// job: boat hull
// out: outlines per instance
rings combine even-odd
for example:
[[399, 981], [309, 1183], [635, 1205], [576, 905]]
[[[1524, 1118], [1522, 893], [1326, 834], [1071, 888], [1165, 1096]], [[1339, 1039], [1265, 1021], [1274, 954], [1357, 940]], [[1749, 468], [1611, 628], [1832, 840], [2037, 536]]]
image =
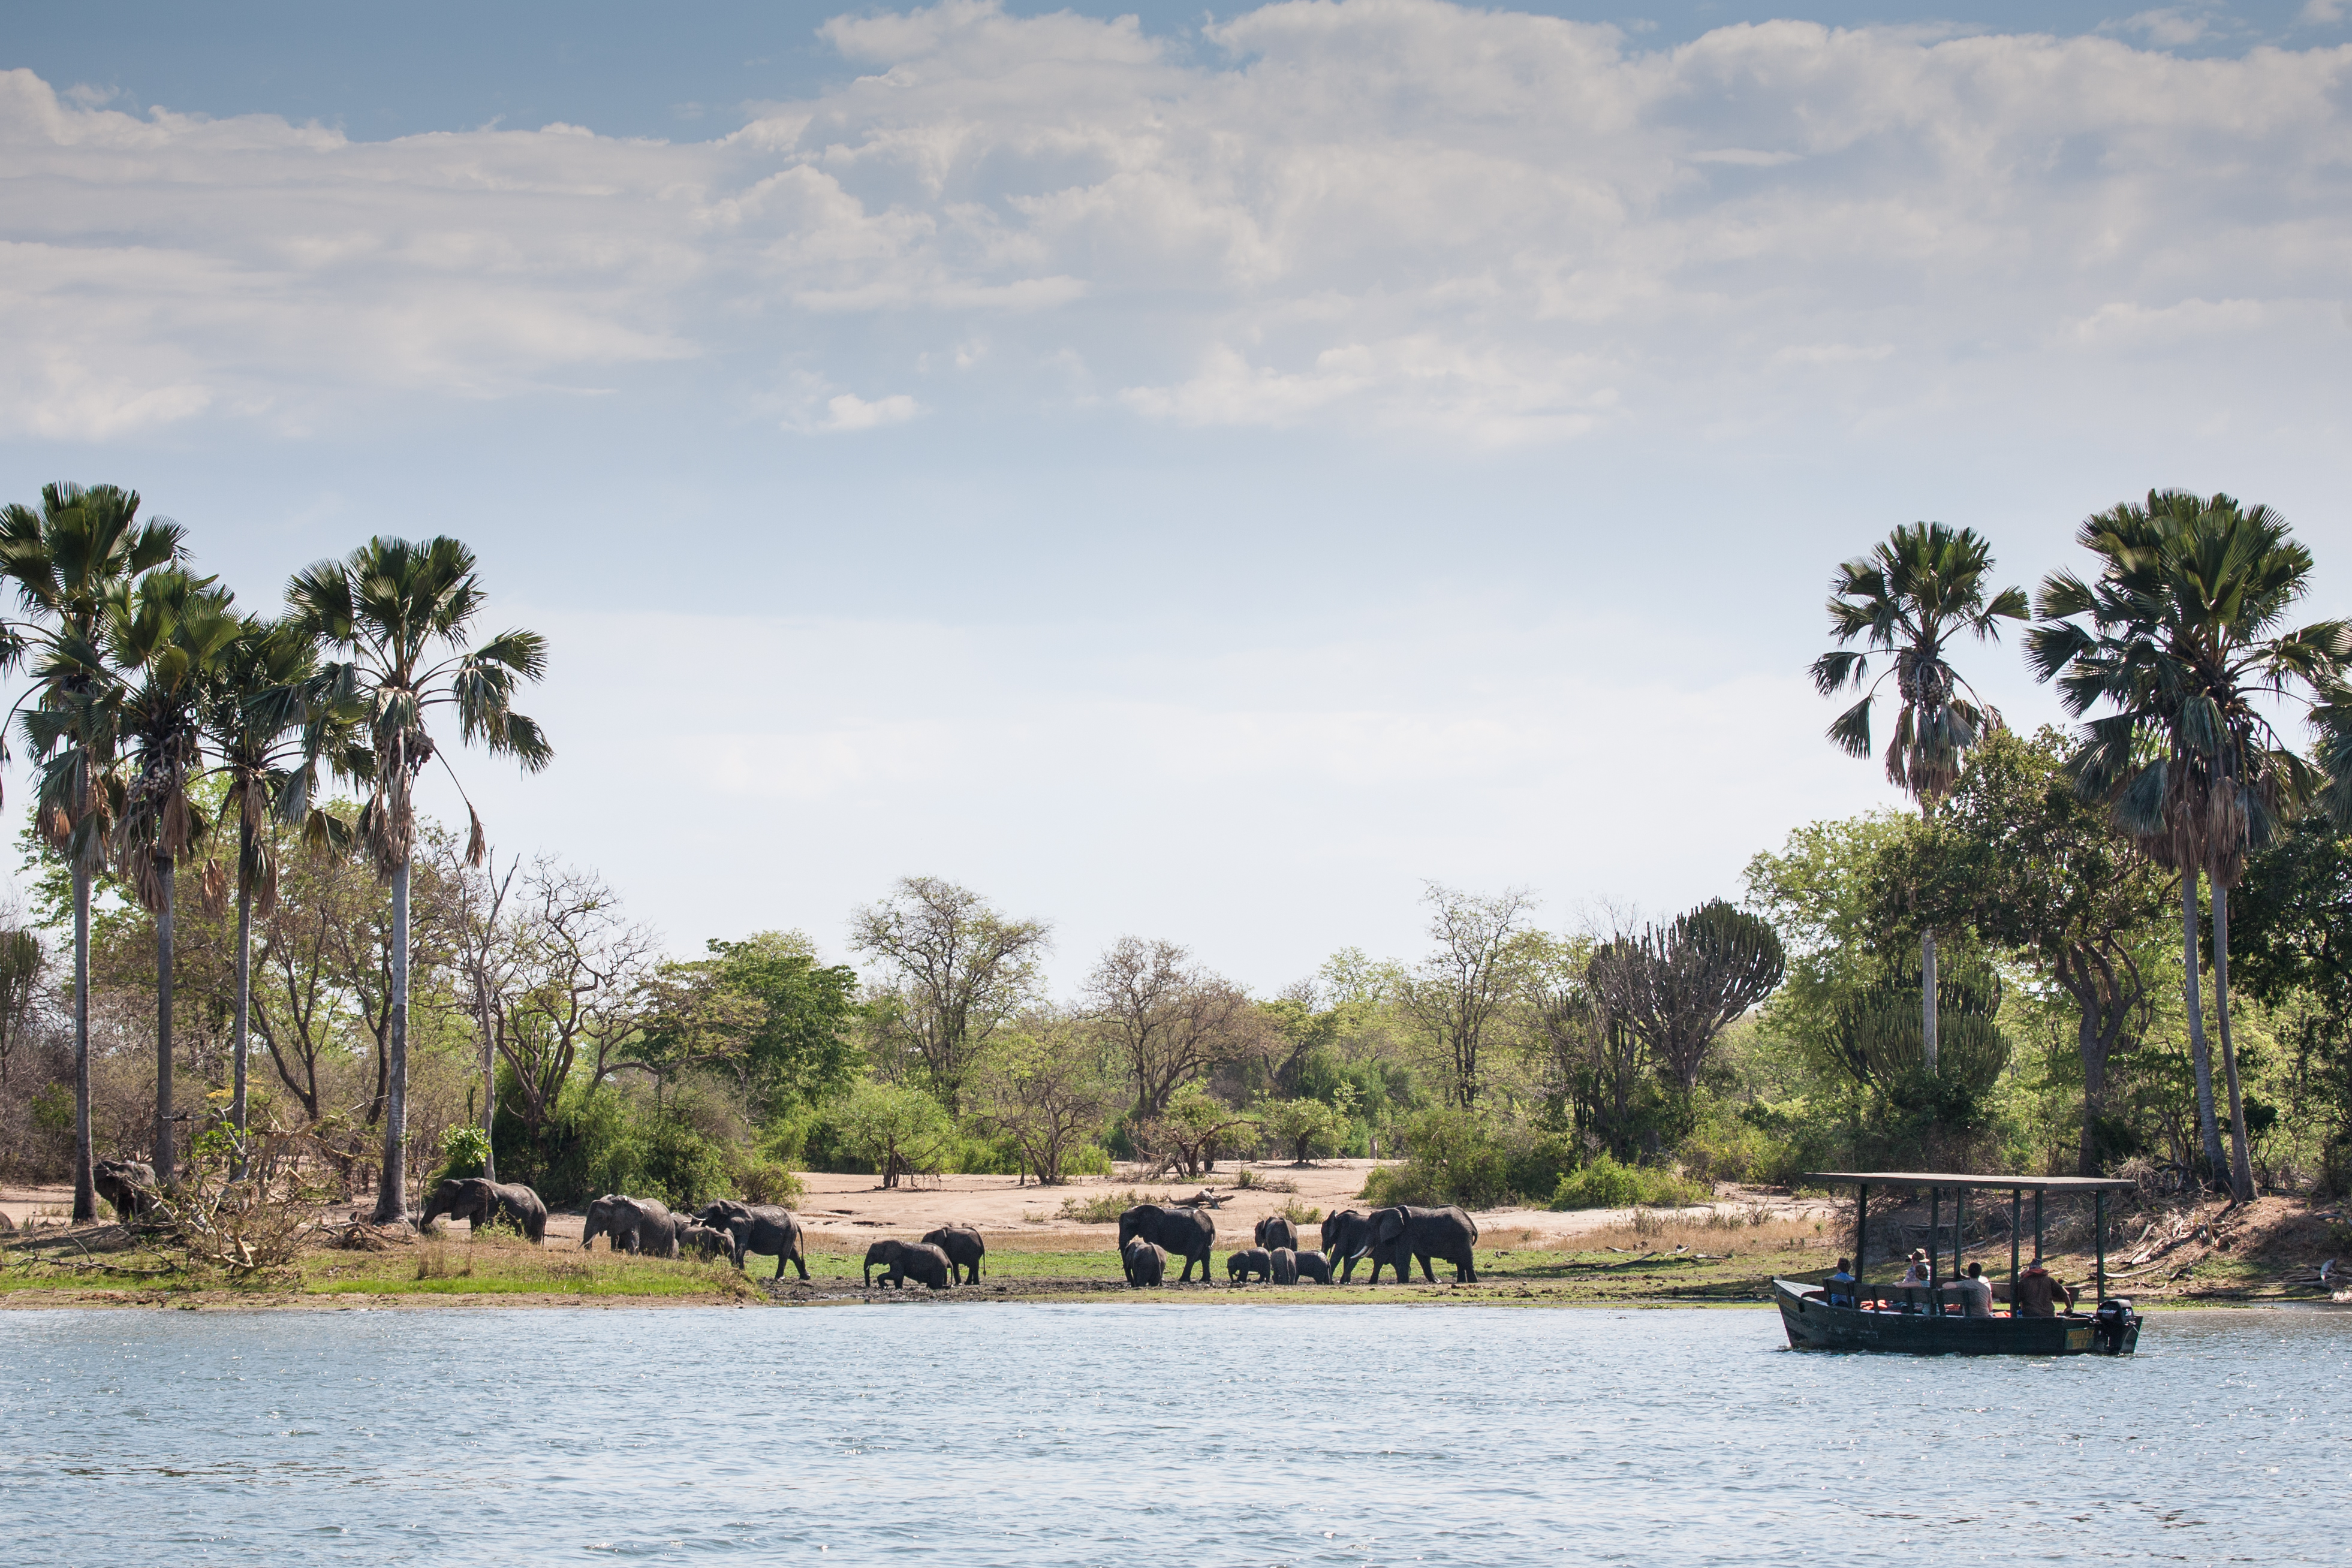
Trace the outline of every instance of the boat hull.
[[1798, 1281], [1774, 1280], [1774, 1291], [1791, 1349], [1926, 1354], [2057, 1356], [2096, 1354], [2130, 1354], [2136, 1347], [2138, 1320], [2126, 1317], [2112, 1348], [2091, 1317], [2073, 1315], [2049, 1318], [1970, 1318], [1864, 1311], [1832, 1305], [1806, 1294], [1820, 1288]]

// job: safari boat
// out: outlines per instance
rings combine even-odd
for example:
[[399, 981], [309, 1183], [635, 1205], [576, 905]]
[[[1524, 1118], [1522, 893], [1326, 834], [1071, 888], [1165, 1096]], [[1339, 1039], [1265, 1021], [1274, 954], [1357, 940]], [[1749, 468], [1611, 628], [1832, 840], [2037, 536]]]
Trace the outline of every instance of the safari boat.
[[[1913, 1172], [1824, 1172], [1802, 1178], [1828, 1185], [1853, 1185], [1857, 1190], [1856, 1284], [1840, 1288], [1835, 1304], [1823, 1286], [1780, 1278], [1772, 1282], [1790, 1348], [1927, 1354], [2124, 1355], [2135, 1351], [2140, 1323], [2130, 1301], [2105, 1296], [2105, 1202], [2107, 1192], [2129, 1188], [2128, 1182], [2104, 1178], [1991, 1176]], [[2044, 1196], [2089, 1193], [2094, 1198], [2095, 1249], [2094, 1311], [2040, 1317], [2017, 1315], [2024, 1194], [2032, 1192], [2034, 1257], [2042, 1256]], [[1873, 1186], [1929, 1190], [1929, 1282], [1913, 1286], [1871, 1284], [1864, 1277], [1869, 1197]], [[1955, 1285], [1961, 1274], [1968, 1195], [1982, 1191], [2008, 1192], [2011, 1208], [2009, 1308], [1990, 1317], [1964, 1317]], [[1940, 1278], [1940, 1207], [1944, 1190], [1951, 1190], [1955, 1207], [1950, 1275]]]

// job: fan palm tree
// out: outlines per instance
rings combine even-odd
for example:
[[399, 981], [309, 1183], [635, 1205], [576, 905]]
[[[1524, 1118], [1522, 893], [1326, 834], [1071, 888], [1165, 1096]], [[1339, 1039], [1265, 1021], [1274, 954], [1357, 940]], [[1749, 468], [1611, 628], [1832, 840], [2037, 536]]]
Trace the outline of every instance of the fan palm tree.
[[[320, 762], [347, 776], [364, 776], [365, 765], [353, 752], [356, 712], [334, 708], [320, 694], [318, 643], [297, 626], [247, 616], [223, 657], [200, 717], [204, 733], [226, 786], [215, 831], [236, 823], [237, 849], [233, 882], [236, 905], [231, 1121], [238, 1134], [237, 1175], [243, 1175], [247, 1113], [252, 920], [269, 918], [276, 906], [279, 847], [270, 822], [292, 828], [304, 848], [334, 852], [349, 851], [350, 825], [314, 803]], [[226, 898], [228, 878], [215, 862], [206, 868], [206, 897], [216, 905]]]
[[[1874, 750], [1872, 715], [1879, 689], [1890, 677], [1896, 683], [1896, 724], [1884, 758], [1887, 779], [1916, 801], [1925, 819], [1957, 783], [1968, 751], [2002, 722], [1997, 710], [1980, 700], [1947, 658], [1948, 644], [1964, 633], [1981, 641], [1997, 641], [2000, 618], [2026, 621], [2031, 613], [2024, 591], [2012, 587], [1986, 595], [1992, 563], [1989, 541], [1972, 530], [1924, 522], [1896, 528], [1867, 555], [1842, 563], [1832, 579], [1827, 608], [1832, 634], [1840, 646], [1818, 657], [1810, 672], [1824, 697], [1849, 686], [1862, 690], [1861, 699], [1834, 720], [1827, 735], [1850, 756], [1867, 758]], [[1924, 1065], [1933, 1076], [1937, 1060], [1936, 938], [1932, 931], [1923, 934], [1921, 1002]], [[1891, 660], [1874, 681], [1870, 675], [1870, 657], [1875, 653]]]
[[[357, 826], [359, 838], [393, 890], [393, 948], [383, 1160], [374, 1218], [379, 1224], [405, 1221], [405, 1055], [407, 1027], [409, 891], [415, 826], [413, 789], [418, 774], [438, 753], [426, 722], [434, 708], [453, 709], [460, 737], [517, 759], [527, 772], [545, 768], [553, 753], [536, 724], [510, 707], [516, 686], [544, 674], [546, 642], [535, 632], [510, 630], [469, 651], [465, 639], [484, 601], [471, 549], [446, 536], [414, 542], [379, 536], [341, 561], [320, 562], [298, 574], [287, 589], [291, 621], [303, 633], [348, 656], [322, 669], [324, 701], [354, 710], [366, 734], [366, 796]], [[481, 823], [469, 804], [468, 863], [478, 864], [487, 847]]]
[[6, 647], [23, 646], [36, 675], [19, 720], [34, 760], [40, 766], [35, 809], [37, 830], [68, 866], [73, 887], [76, 1082], [74, 1218], [96, 1218], [89, 1112], [89, 917], [91, 876], [103, 864], [119, 799], [117, 734], [111, 704], [117, 690], [98, 647], [106, 599], [114, 587], [178, 559], [184, 531], [166, 518], [138, 522], [139, 496], [113, 486], [45, 486], [38, 508], [13, 503], [0, 508], [0, 572], [16, 584], [23, 607], [36, 625], [22, 636], [12, 627]]
[[[2229, 1186], [2241, 1200], [2253, 1196], [2246, 1128], [2228, 1008], [2229, 896], [2251, 851], [2268, 843], [2289, 816], [2317, 800], [2341, 822], [2352, 818], [2352, 701], [2343, 683], [2352, 657], [2352, 623], [2330, 620], [2285, 630], [2285, 615], [2307, 590], [2313, 559], [2275, 511], [2226, 497], [2151, 491], [2145, 505], [2127, 503], [2085, 519], [2075, 537], [2101, 563], [2095, 582], [2063, 570], [2042, 584], [2028, 659], [2041, 680], [2055, 680], [2066, 708], [2078, 718], [2104, 706], [2068, 766], [2085, 796], [2110, 803], [2119, 826], [2181, 878], [2185, 987], [2202, 1141], [2211, 1168], [2224, 1168], [2200, 1005], [2198, 879], [2210, 885], [2214, 994], [2231, 1128]], [[2316, 764], [2289, 747], [2266, 714], [2279, 705], [2300, 706], [2322, 738]]]
[[118, 866], [142, 904], [156, 917], [157, 1078], [152, 1160], [158, 1180], [169, 1184], [175, 1171], [172, 1082], [176, 877], [178, 865], [200, 841], [206, 826], [190, 798], [190, 786], [205, 771], [201, 716], [220, 675], [222, 659], [243, 630], [229, 591], [179, 567], [164, 567], [116, 588], [108, 599], [104, 634], [108, 658], [121, 677], [120, 731], [129, 774], [115, 836]]

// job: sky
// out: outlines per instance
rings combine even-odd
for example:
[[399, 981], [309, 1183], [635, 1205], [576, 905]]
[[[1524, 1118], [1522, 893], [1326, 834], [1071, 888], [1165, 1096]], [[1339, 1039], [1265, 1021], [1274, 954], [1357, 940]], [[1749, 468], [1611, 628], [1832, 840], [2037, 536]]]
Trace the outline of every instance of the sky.
[[[460, 769], [502, 852], [551, 852], [600, 872], [677, 953], [764, 928], [802, 928], [841, 958], [848, 912], [910, 873], [947, 876], [1056, 928], [1053, 979], [1066, 991], [1119, 936], [1174, 938], [1223, 974], [1271, 991], [1346, 946], [1409, 958], [1425, 949], [1423, 887], [1532, 888], [1550, 925], [1739, 895], [1744, 864], [1804, 822], [1899, 803], [1875, 767], [1837, 754], [1810, 682], [1830, 570], [1900, 523], [1933, 518], [1988, 534], [2006, 584], [2071, 564], [2082, 517], [2163, 486], [2278, 506], [2320, 558], [2312, 614], [2352, 611], [2346, 433], [2352, 306], [2352, 5], [2335, 0], [2124, 12], [2060, 5], [1466, 8], [1426, 0], [1289, 0], [1259, 7], [786, 5], [43, 5], [0, 3], [0, 497], [60, 478], [134, 486], [250, 606], [275, 607], [290, 571], [377, 535], [456, 534], [479, 551], [488, 618], [550, 636], [551, 672], [525, 702], [559, 752], [539, 777], [475, 755]], [[2009, 640], [1960, 651], [1962, 672], [2019, 727], [2059, 720]]]

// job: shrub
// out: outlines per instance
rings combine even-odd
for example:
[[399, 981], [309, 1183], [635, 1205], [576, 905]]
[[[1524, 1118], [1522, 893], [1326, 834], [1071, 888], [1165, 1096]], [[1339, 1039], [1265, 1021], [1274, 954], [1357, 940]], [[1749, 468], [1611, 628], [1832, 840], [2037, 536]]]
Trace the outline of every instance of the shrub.
[[1562, 1171], [1574, 1165], [1575, 1146], [1569, 1136], [1457, 1108], [1435, 1108], [1407, 1117], [1397, 1132], [1408, 1153], [1403, 1164], [1370, 1172], [1360, 1197], [1378, 1205], [1407, 1204], [1433, 1207], [1454, 1204], [1475, 1208], [1499, 1207], [1515, 1200], [1541, 1202], [1555, 1190]]
[[1173, 1199], [1166, 1196], [1147, 1195], [1132, 1190], [1099, 1193], [1088, 1197], [1071, 1197], [1064, 1199], [1058, 1211], [1058, 1218], [1089, 1224], [1116, 1223], [1128, 1208], [1145, 1204], [1171, 1204]]
[[718, 1145], [678, 1120], [664, 1116], [644, 1130], [638, 1153], [645, 1191], [677, 1210], [692, 1210], [725, 1194], [730, 1184], [726, 1152]]
[[472, 1125], [460, 1125], [447, 1128], [441, 1137], [442, 1165], [428, 1185], [435, 1185], [445, 1179], [478, 1176], [483, 1173], [490, 1145], [482, 1129]]
[[1578, 1170], [1560, 1177], [1549, 1206], [1556, 1210], [1609, 1207], [1685, 1206], [1707, 1202], [1713, 1190], [1704, 1183], [1662, 1168], [1623, 1165], [1605, 1153]]
[[749, 1203], [795, 1207], [804, 1201], [806, 1192], [799, 1176], [780, 1162], [753, 1156], [742, 1159], [735, 1167], [732, 1183], [735, 1193]]

